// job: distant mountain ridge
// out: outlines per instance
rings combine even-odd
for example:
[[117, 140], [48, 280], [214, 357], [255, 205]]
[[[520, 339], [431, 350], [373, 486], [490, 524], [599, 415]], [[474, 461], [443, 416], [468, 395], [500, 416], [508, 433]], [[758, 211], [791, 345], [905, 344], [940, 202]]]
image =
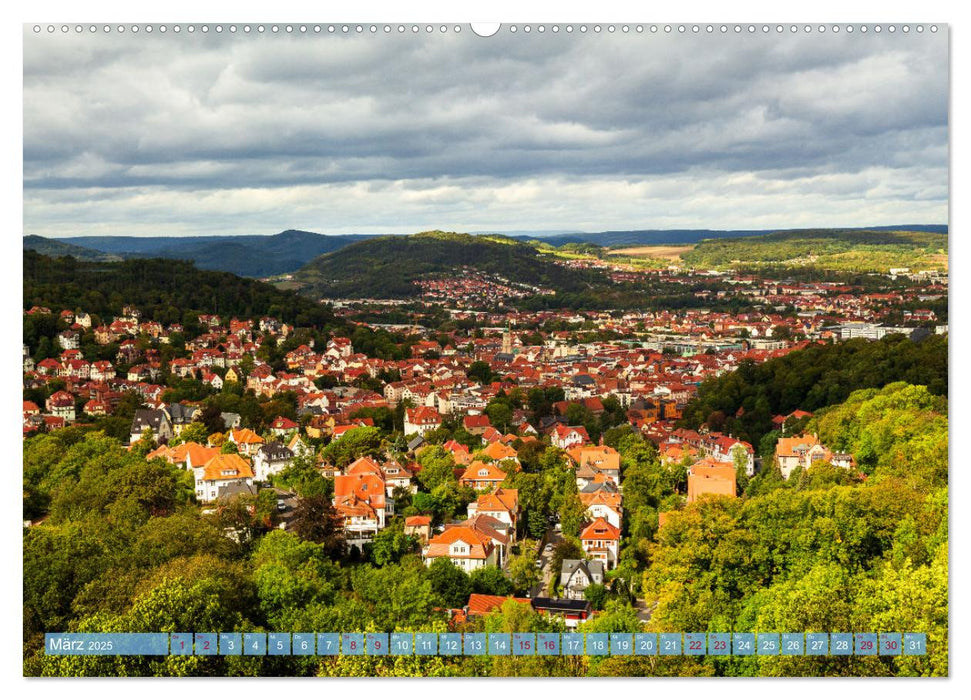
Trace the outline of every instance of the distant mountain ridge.
[[114, 259], [159, 258], [190, 260], [200, 269], [230, 272], [244, 277], [265, 277], [293, 272], [318, 256], [371, 236], [367, 234], [327, 235], [298, 230], [287, 230], [274, 235], [249, 235], [170, 237], [88, 236], [59, 239], [41, 239], [70, 245], [112, 255]]
[[34, 235], [23, 236], [23, 250], [31, 250], [43, 255], [51, 257], [57, 257], [70, 256], [82, 261], [99, 262], [113, 262], [120, 261], [122, 257], [88, 247]]
[[[23, 236], [23, 248], [52, 256], [72, 256], [81, 260], [103, 262], [124, 259], [157, 258], [190, 260], [200, 269], [230, 272], [247, 277], [266, 277], [296, 272], [321, 255], [340, 250], [352, 244], [382, 237], [376, 234], [351, 234], [331, 235], [291, 229], [272, 235], [227, 235], [182, 237], [92, 236], [48, 238], [34, 235]], [[537, 241], [557, 247], [572, 243], [590, 243], [604, 247], [659, 245], [692, 245], [704, 240], [761, 236], [809, 229], [727, 230], [689, 229], [583, 232], [539, 231], [511, 231], [507, 233], [475, 232], [470, 238], [499, 238], [520, 242]], [[839, 230], [850, 231], [889, 231], [900, 230], [947, 234], [948, 225], [914, 225], [882, 226]]]
[[[605, 247], [658, 245], [689, 245], [698, 243], [703, 240], [763, 236], [778, 233], [787, 233], [822, 229], [798, 228], [793, 229], [723, 230], [699, 229], [657, 229], [567, 233], [519, 232], [505, 234], [520, 241], [537, 240], [557, 247], [570, 243], [591, 243]], [[904, 225], [839, 228], [831, 230], [850, 231], [896, 231], [900, 230], [944, 234], [948, 233], [948, 225], [926, 224]], [[497, 235], [505, 235], [498, 231]]]

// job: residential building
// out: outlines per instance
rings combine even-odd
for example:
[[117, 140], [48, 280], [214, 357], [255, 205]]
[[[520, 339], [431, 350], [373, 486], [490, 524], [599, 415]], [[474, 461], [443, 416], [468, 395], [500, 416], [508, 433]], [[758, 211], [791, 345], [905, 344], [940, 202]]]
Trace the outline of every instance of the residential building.
[[583, 426], [568, 426], [561, 424], [557, 424], [551, 434], [551, 444], [565, 450], [590, 442], [589, 436], [586, 430]]
[[505, 489], [497, 486], [492, 492], [479, 495], [476, 501], [468, 505], [467, 510], [469, 519], [478, 514], [488, 515], [507, 524], [511, 528], [513, 539], [515, 539], [515, 532], [518, 524], [520, 507], [517, 489]]
[[137, 409], [134, 415], [130, 432], [130, 444], [138, 441], [146, 431], [151, 430], [155, 442], [166, 441], [174, 436], [171, 423], [165, 411], [158, 409]]
[[236, 445], [239, 453], [248, 456], [253, 456], [265, 444], [265, 440], [253, 431], [247, 428], [229, 430], [228, 440]]
[[493, 489], [499, 486], [506, 478], [507, 474], [494, 463], [475, 460], [469, 464], [459, 480], [460, 484], [469, 486], [477, 490], [486, 489]]
[[45, 405], [48, 413], [56, 417], [62, 418], [67, 422], [75, 421], [75, 409], [76, 405], [74, 396], [66, 391], [61, 390], [53, 393], [46, 401]]
[[334, 506], [344, 523], [345, 535], [348, 545], [361, 545], [372, 540], [379, 530], [385, 528], [388, 505], [384, 480], [381, 474], [363, 470], [352, 474], [340, 474], [334, 477]]
[[692, 465], [688, 472], [688, 503], [692, 503], [705, 495], [721, 495], [733, 498], [736, 496], [736, 465], [732, 462], [719, 461], [709, 456]]
[[277, 474], [284, 470], [295, 456], [291, 450], [279, 442], [272, 441], [265, 444], [258, 449], [253, 460], [253, 464], [256, 480], [263, 482], [267, 481], [270, 475]]
[[593, 559], [602, 562], [606, 569], [612, 569], [617, 565], [619, 553], [619, 545], [621, 537], [621, 529], [613, 525], [601, 517], [584, 527], [580, 535], [581, 545], [585, 553]]
[[852, 457], [842, 454], [838, 457], [824, 445], [820, 443], [816, 435], [802, 434], [804, 435], [788, 438], [779, 438], [776, 444], [775, 459], [784, 477], [788, 479], [793, 470], [800, 467], [807, 470], [816, 462], [825, 461], [849, 468], [853, 463]]
[[441, 533], [431, 538], [422, 552], [426, 565], [431, 566], [435, 559], [442, 557], [447, 558], [457, 567], [468, 573], [480, 568], [497, 565], [496, 549], [490, 537], [471, 527], [463, 525], [449, 526]]
[[225, 495], [225, 489], [233, 484], [249, 487], [253, 485], [254, 475], [250, 464], [238, 454], [218, 454], [202, 466], [194, 467], [195, 488], [196, 498], [202, 503], [211, 503], [217, 500], [221, 495]]
[[431, 533], [431, 520], [430, 516], [425, 516], [410, 516], [405, 518], [404, 527], [404, 534], [415, 537], [422, 545], [426, 545], [430, 539]]
[[406, 409], [404, 420], [404, 434], [409, 435], [416, 434], [423, 437], [429, 432], [440, 427], [442, 422], [442, 417], [436, 409], [425, 406]]
[[559, 585], [565, 598], [575, 600], [585, 600], [584, 592], [590, 584], [604, 584], [604, 566], [602, 561], [579, 559], [563, 559]]

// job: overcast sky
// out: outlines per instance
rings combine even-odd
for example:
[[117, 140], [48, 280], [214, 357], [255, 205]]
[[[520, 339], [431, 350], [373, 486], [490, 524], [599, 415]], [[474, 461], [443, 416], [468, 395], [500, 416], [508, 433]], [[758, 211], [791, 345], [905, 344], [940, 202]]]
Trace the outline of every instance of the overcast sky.
[[349, 35], [144, 34], [24, 34], [24, 233], [49, 236], [100, 235], [270, 234], [292, 227], [326, 233], [409, 233], [421, 230], [599, 230], [649, 228], [780, 228], [948, 222], [948, 67], [946, 31], [925, 33], [736, 35], [507, 33], [480, 39], [465, 28], [461, 33]]

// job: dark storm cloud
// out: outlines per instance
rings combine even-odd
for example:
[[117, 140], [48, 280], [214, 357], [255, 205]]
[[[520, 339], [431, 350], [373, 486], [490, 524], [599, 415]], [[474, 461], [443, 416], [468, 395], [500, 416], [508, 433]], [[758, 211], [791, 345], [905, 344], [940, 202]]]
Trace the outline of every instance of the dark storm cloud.
[[[681, 225], [740, 225], [714, 221], [736, 195], [774, 199], [778, 227], [808, 205], [850, 216], [838, 203], [856, 199], [859, 216], [945, 219], [947, 190], [947, 39], [942, 34], [697, 36], [501, 34], [487, 40], [464, 34], [348, 36], [24, 36], [24, 153], [25, 223], [39, 232], [73, 218], [81, 228], [120, 226], [127, 215], [162, 230], [220, 230], [204, 217], [224, 216], [278, 229], [291, 221], [271, 222], [285, 210], [320, 231], [367, 223], [378, 228], [455, 216], [465, 225], [494, 225], [511, 216], [556, 228], [581, 226], [567, 219], [581, 210], [604, 226], [650, 226], [656, 217], [694, 216]], [[329, 217], [349, 199], [373, 209], [364, 217], [345, 211], [346, 224]], [[556, 200], [566, 190], [579, 199], [598, 191], [598, 198], [577, 208]], [[255, 198], [259, 212], [238, 202]]]

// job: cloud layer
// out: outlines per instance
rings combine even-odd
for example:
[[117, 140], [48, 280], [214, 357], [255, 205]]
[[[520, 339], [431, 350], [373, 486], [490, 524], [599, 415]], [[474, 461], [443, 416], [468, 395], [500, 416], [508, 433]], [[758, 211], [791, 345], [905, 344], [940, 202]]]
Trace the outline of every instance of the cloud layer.
[[138, 35], [24, 35], [24, 232], [44, 235], [270, 233], [289, 227], [331, 232], [410, 232], [427, 228], [482, 229], [759, 228], [947, 221], [948, 184], [948, 51], [946, 35], [605, 35], [500, 34], [485, 40], [466, 31], [459, 34], [322, 36]]

